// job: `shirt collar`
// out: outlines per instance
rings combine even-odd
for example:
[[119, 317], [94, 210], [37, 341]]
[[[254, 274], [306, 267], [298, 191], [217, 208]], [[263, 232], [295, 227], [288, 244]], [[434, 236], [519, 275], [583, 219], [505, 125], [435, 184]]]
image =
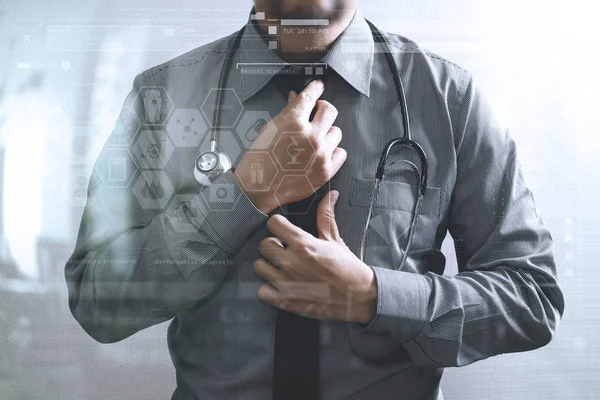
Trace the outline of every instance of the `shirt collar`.
[[[357, 10], [349, 25], [322, 58], [320, 63], [325, 63], [334, 70], [349, 84], [355, 89], [369, 98], [374, 56], [374, 41], [370, 28], [361, 13]], [[246, 101], [264, 87], [287, 63], [276, 54], [259, 34], [253, 22], [251, 17], [246, 26], [241, 40], [235, 67], [239, 77], [236, 81], [238, 92], [242, 101]]]

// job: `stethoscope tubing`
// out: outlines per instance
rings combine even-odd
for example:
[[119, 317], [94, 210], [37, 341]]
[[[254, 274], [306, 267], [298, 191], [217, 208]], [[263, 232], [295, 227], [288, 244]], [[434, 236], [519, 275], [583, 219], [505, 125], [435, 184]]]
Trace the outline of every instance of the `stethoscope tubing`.
[[[396, 269], [401, 269], [407, 258], [422, 205], [423, 198], [426, 192], [428, 176], [428, 163], [426, 154], [421, 146], [411, 139], [410, 122], [406, 94], [397, 64], [390, 49], [388, 41], [377, 27], [367, 20], [375, 41], [383, 46], [387, 61], [391, 69], [401, 109], [403, 130], [403, 137], [393, 139], [386, 144], [380, 158], [376, 173], [375, 183], [371, 193], [366, 221], [359, 253], [360, 260], [364, 262], [366, 243], [373, 212], [380, 185], [388, 173], [388, 158], [392, 149], [398, 146], [403, 146], [411, 148], [418, 154], [421, 165], [421, 171], [414, 171], [418, 177], [417, 182], [418, 188], [408, 233], [408, 241], [400, 263]], [[226, 87], [228, 75], [233, 65], [233, 59], [239, 47], [245, 29], [245, 25], [235, 35], [228, 50], [226, 59], [220, 73], [218, 89], [222, 89]], [[222, 119], [221, 108], [223, 97], [223, 90], [216, 90], [214, 114], [213, 114], [210, 145], [212, 151], [219, 151], [219, 127]]]

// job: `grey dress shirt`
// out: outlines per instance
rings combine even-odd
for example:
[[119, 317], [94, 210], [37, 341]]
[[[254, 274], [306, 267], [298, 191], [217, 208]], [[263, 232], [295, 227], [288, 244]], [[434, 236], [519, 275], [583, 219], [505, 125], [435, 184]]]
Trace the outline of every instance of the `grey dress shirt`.
[[[320, 351], [321, 399], [435, 399], [444, 367], [462, 366], [498, 354], [536, 349], [550, 342], [564, 309], [563, 294], [557, 282], [552, 237], [538, 212], [519, 165], [515, 142], [497, 119], [468, 72], [399, 35], [385, 33], [406, 89], [413, 138], [422, 146], [429, 160], [429, 183], [406, 264], [398, 271], [415, 200], [415, 179], [405, 160], [416, 161], [411, 151], [396, 151], [391, 158], [398, 163], [380, 187], [367, 244], [365, 261], [376, 273], [378, 292], [376, 317], [368, 324], [322, 321]], [[200, 151], [208, 150], [214, 99], [231, 36], [206, 45], [140, 74], [95, 166], [76, 248], [65, 269], [72, 313], [89, 335], [104, 343], [119, 341], [145, 328], [172, 319], [168, 332], [169, 350], [178, 375], [174, 399], [266, 399], [271, 397], [275, 309], [259, 301], [256, 291], [263, 282], [252, 270], [259, 242], [269, 235], [265, 223], [269, 217], [255, 208], [230, 172], [204, 190], [193, 179], [193, 163]], [[341, 193], [336, 212], [341, 235], [351, 251], [358, 253], [377, 164], [385, 143], [403, 134], [400, 109], [389, 65], [359, 12], [321, 61], [335, 71], [323, 97], [336, 106], [348, 160], [328, 185]], [[249, 20], [224, 89], [223, 121], [219, 128], [221, 146], [237, 166], [250, 147], [261, 125], [281, 111], [287, 100], [270, 80], [284, 65]], [[444, 276], [445, 258], [439, 249], [448, 231], [454, 239], [459, 271], [457, 276]], [[275, 185], [290, 172], [279, 166], [282, 175], [273, 179]], [[266, 147], [263, 162], [275, 162]], [[261, 175], [258, 164], [256, 179], [272, 179]]]

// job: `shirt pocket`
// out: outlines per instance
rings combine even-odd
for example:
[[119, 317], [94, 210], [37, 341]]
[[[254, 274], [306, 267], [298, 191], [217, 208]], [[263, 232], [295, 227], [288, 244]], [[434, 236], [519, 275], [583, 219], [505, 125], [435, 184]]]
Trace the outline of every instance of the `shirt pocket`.
[[[423, 199], [407, 260], [403, 266], [399, 268], [408, 240], [408, 232], [413, 216], [413, 211], [417, 196], [417, 185], [401, 181], [387, 179], [381, 182], [374, 206], [365, 248], [364, 263], [372, 266], [422, 274], [431, 269], [433, 265], [438, 265], [441, 272], [445, 261], [441, 252], [434, 249], [436, 236], [446, 189], [428, 186]], [[394, 363], [400, 366], [410, 364], [409, 356], [400, 343], [386, 336], [361, 332], [362, 325], [357, 323], [346, 324], [350, 346], [355, 356], [368, 363]], [[360, 227], [353, 238], [352, 244], [359, 255], [360, 245], [370, 203], [370, 199], [375, 179], [353, 179], [349, 199], [350, 215], [359, 221]], [[432, 259], [439, 254], [439, 258]]]
[[[365, 247], [365, 264], [393, 269], [399, 269], [400, 263], [408, 242], [409, 227], [414, 216], [413, 210], [417, 199], [417, 186], [406, 182], [386, 179], [381, 182], [374, 204]], [[434, 247], [436, 234], [441, 215], [441, 211], [446, 189], [428, 186], [422, 202], [421, 210], [417, 218], [409, 253]], [[352, 182], [349, 205], [351, 215], [359, 221], [360, 228], [353, 238], [352, 245], [356, 246], [357, 255], [359, 254], [361, 242], [375, 179], [361, 179], [355, 178]], [[412, 264], [406, 262], [402, 269], [409, 272], [423, 273], [424, 271], [411, 271]]]

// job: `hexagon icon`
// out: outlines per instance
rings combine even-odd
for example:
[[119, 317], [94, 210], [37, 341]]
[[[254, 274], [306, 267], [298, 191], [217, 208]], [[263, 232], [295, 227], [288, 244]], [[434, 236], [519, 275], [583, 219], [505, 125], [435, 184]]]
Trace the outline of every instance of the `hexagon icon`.
[[167, 125], [166, 130], [175, 147], [199, 147], [207, 135], [208, 126], [198, 109], [176, 109], [171, 116]]
[[63, 147], [70, 164], [78, 166], [89, 166], [94, 164], [104, 145], [104, 139], [100, 134], [96, 126], [92, 124], [80, 123], [71, 126], [69, 134], [71, 145], [70, 147]]
[[[230, 88], [224, 89], [211, 89], [208, 94], [201, 107], [202, 113], [212, 128], [233, 128], [243, 111], [243, 106], [234, 90]], [[221, 122], [213, 121], [214, 112], [216, 107], [219, 107], [221, 114]], [[219, 105], [216, 104], [217, 96], [221, 95], [221, 100]]]
[[87, 123], [95, 121], [97, 118], [97, 111], [100, 111], [93, 103], [96, 86], [92, 84], [77, 84], [72, 86], [64, 101], [63, 106], [72, 123]]
[[[315, 201], [318, 192], [312, 193], [312, 190], [304, 190], [298, 189], [302, 186], [313, 187], [306, 176], [292, 175], [286, 175], [279, 183], [275, 192], [275, 197], [284, 214], [289, 215], [302, 215], [307, 213], [310, 207]], [[280, 200], [279, 196], [281, 196], [280, 190], [283, 185], [289, 185], [293, 189], [288, 189], [283, 193], [287, 196], [293, 195], [296, 197], [311, 198], [311, 201], [304, 204], [302, 208], [294, 207], [293, 211], [288, 209], [284, 202]], [[300, 180], [305, 180], [305, 183], [301, 184], [296, 183]], [[288, 193], [291, 191], [296, 191], [296, 193]], [[280, 193], [278, 197], [278, 193]]]
[[279, 174], [279, 169], [276, 164], [272, 159], [269, 153], [265, 151], [253, 151], [248, 152], [244, 158], [245, 162], [250, 162], [250, 173], [251, 173], [249, 182], [240, 182], [246, 192], [268, 192]]
[[109, 146], [130, 146], [135, 138], [141, 127], [141, 126], [132, 108], [123, 108], [116, 121], [112, 132], [105, 143]]
[[91, 169], [72, 169], [69, 179], [65, 180], [62, 188], [64, 197], [71, 206], [77, 208], [85, 207], [89, 201], [90, 205], [92, 201], [89, 195], [88, 187], [90, 183], [90, 178], [92, 171]]
[[166, 132], [162, 130], [143, 130], [138, 136], [132, 148], [132, 155], [140, 168], [144, 170], [151, 169], [163, 169], [166, 165], [172, 154], [174, 149], [172, 144], [169, 139]]
[[173, 186], [167, 174], [163, 171], [142, 171], [142, 172], [134, 185], [132, 190], [142, 209], [166, 209], [169, 202], [174, 192]]
[[202, 207], [206, 207], [210, 211], [232, 211], [243, 194], [240, 186], [234, 183], [230, 183], [221, 178], [222, 179], [217, 179], [207, 187], [203, 187], [200, 191], [200, 201], [195, 201], [191, 204], [198, 208], [197, 212], [203, 210], [198, 210]]
[[110, 148], [106, 147], [102, 152], [96, 164], [95, 171], [102, 182], [107, 187], [128, 187], [137, 173], [138, 169], [127, 148]]
[[[242, 116], [236, 126], [235, 132], [240, 139], [244, 147], [249, 150], [257, 137], [260, 131], [272, 118], [267, 111], [258, 111], [248, 110], [243, 112]], [[260, 148], [265, 151], [268, 147]]]
[[306, 171], [312, 160], [314, 155], [314, 149], [308, 138], [291, 132], [284, 132], [280, 137], [273, 149], [273, 153], [287, 154], [284, 160], [280, 160], [275, 157], [272, 157], [276, 159], [283, 171], [288, 172], [302, 172]]
[[174, 107], [173, 103], [164, 87], [160, 86], [142, 86], [136, 96], [133, 103], [133, 108], [139, 120], [142, 125], [148, 125], [152, 126], [157, 125], [164, 125], [169, 115]]
[[170, 218], [170, 222], [175, 232], [184, 233], [197, 233], [197, 228], [190, 222], [183, 209], [184, 206], [191, 210], [193, 206], [191, 201], [195, 198], [199, 196], [198, 194], [178, 193], [173, 198], [169, 204], [165, 213]]

